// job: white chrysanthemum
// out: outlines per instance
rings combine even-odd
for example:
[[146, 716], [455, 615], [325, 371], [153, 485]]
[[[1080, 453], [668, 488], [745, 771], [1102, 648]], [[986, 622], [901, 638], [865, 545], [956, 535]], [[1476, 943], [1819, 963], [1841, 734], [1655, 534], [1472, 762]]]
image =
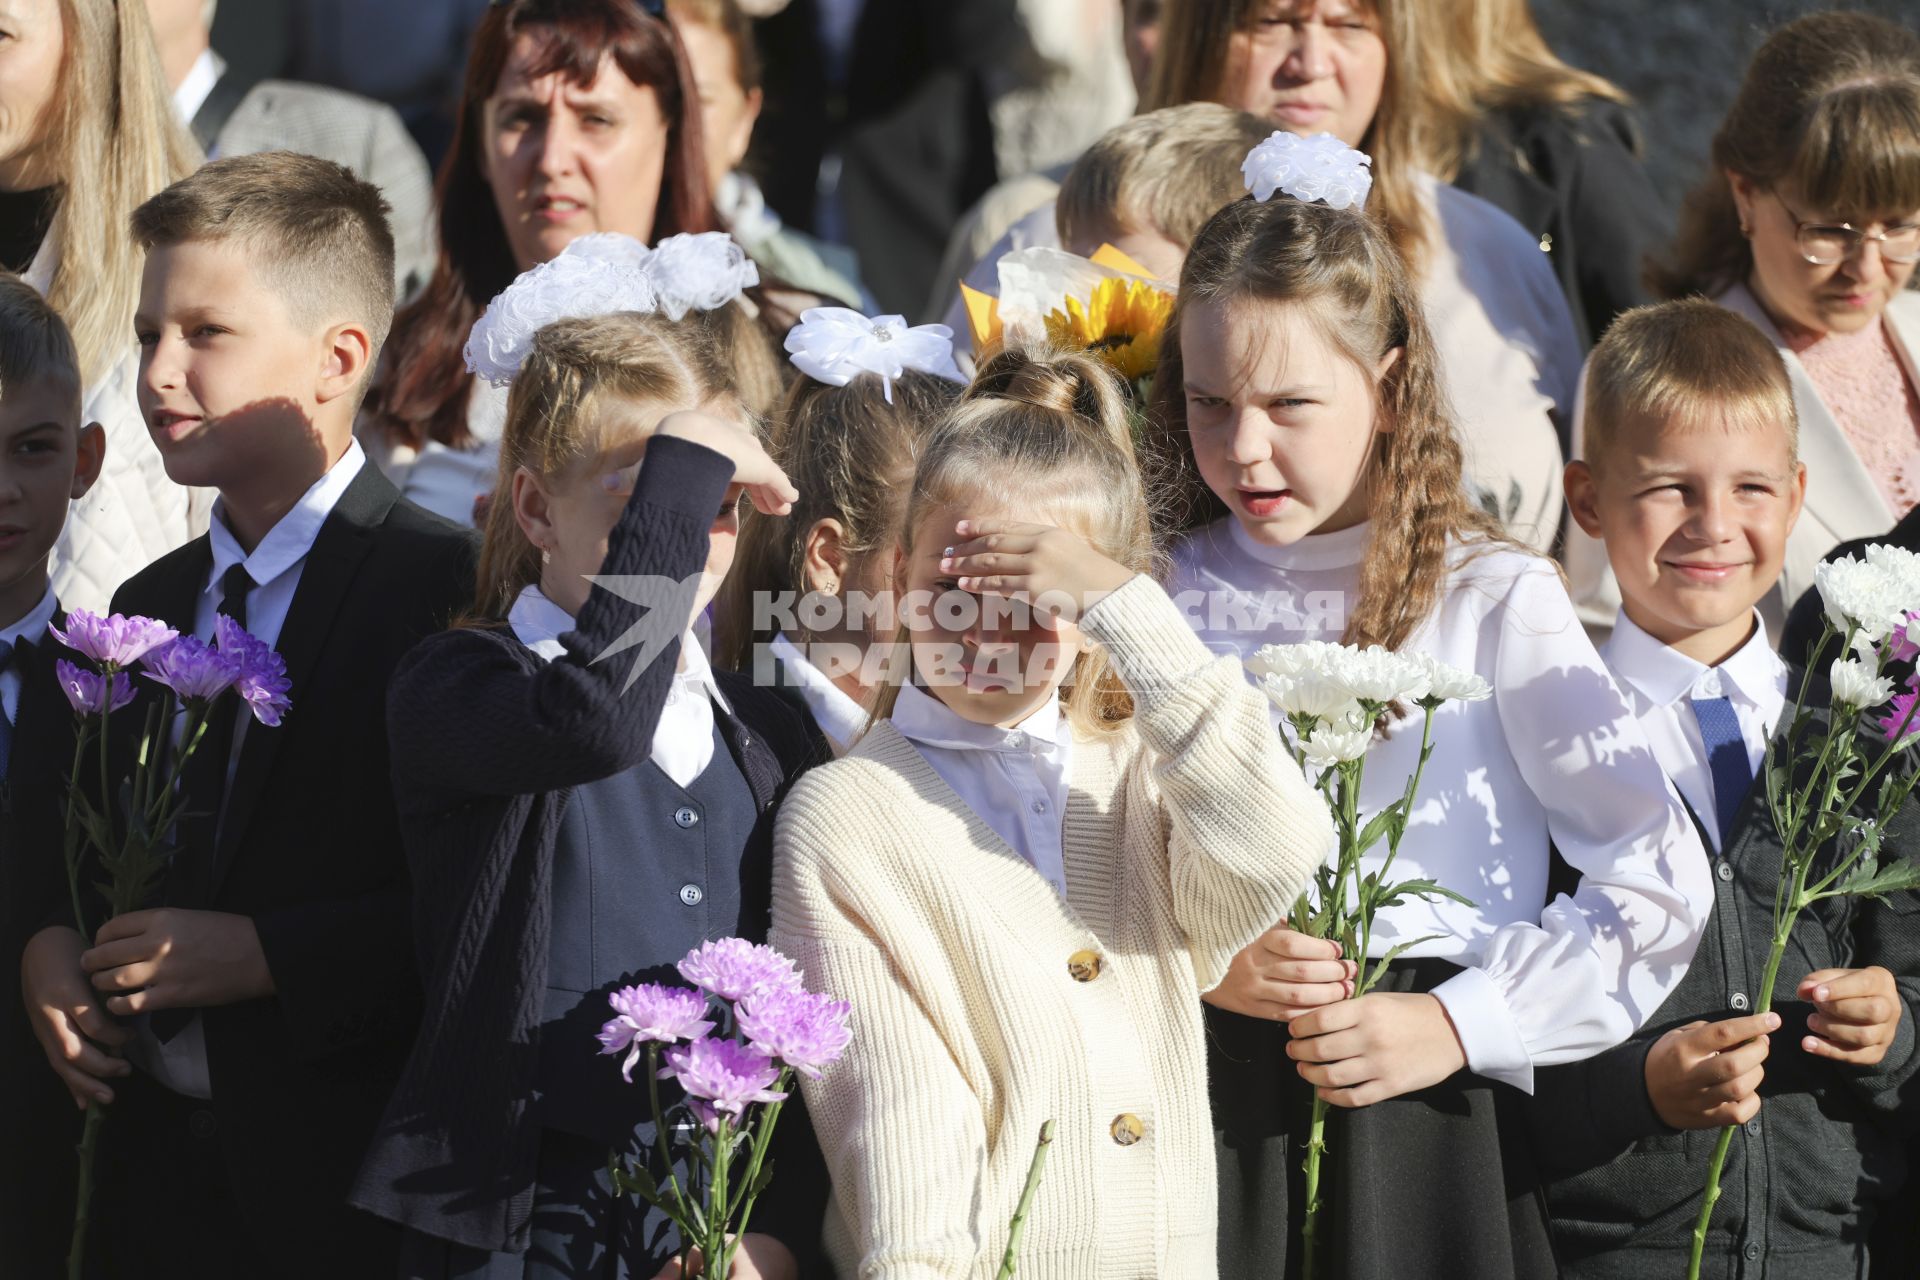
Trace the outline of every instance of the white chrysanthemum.
[[1474, 671], [1460, 669], [1440, 661], [1427, 654], [1415, 654], [1414, 658], [1425, 670], [1429, 685], [1426, 698], [1436, 701], [1457, 701], [1468, 702], [1485, 700], [1491, 696], [1491, 685]]
[[1322, 768], [1327, 768], [1339, 763], [1356, 760], [1364, 756], [1371, 742], [1372, 732], [1370, 728], [1339, 728], [1332, 725], [1322, 725], [1314, 730], [1302, 745], [1303, 754], [1309, 763]]
[[1829, 617], [1841, 631], [1856, 625], [1861, 639], [1876, 645], [1903, 623], [1910, 598], [1904, 590], [1900, 573], [1847, 555], [1821, 564], [1815, 569], [1815, 584]]
[[1421, 664], [1411, 658], [1388, 650], [1378, 645], [1371, 645], [1363, 649], [1348, 648], [1336, 662], [1331, 675], [1359, 699], [1376, 703], [1387, 703], [1402, 699], [1412, 700], [1426, 695], [1429, 685], [1428, 674]]
[[1874, 666], [1860, 661], [1842, 658], [1834, 661], [1829, 668], [1833, 702], [1858, 709], [1877, 707], [1890, 699], [1894, 689], [1894, 681], [1878, 675]]
[[1251, 150], [1241, 167], [1246, 186], [1257, 201], [1265, 202], [1278, 191], [1305, 202], [1321, 201], [1338, 210], [1364, 205], [1372, 184], [1370, 157], [1324, 132], [1305, 138], [1278, 130]]
[[1245, 662], [1246, 668], [1256, 676], [1271, 674], [1290, 677], [1313, 671], [1326, 671], [1337, 659], [1336, 655], [1345, 651], [1346, 646], [1324, 641], [1309, 641], [1291, 644], [1269, 644], [1261, 646]]
[[1905, 609], [1920, 610], [1920, 555], [1906, 548], [1887, 544], [1871, 544], [1865, 550], [1866, 561], [1887, 575], [1893, 580], [1902, 597]]
[[656, 245], [644, 268], [657, 296], [658, 310], [676, 322], [692, 310], [711, 311], [739, 299], [745, 289], [760, 282], [757, 268], [740, 245], [724, 232], [682, 233], [663, 239]]
[[882, 379], [885, 398], [891, 404], [891, 382], [911, 369], [963, 384], [966, 380], [953, 359], [952, 329], [940, 324], [909, 326], [901, 315], [870, 317], [846, 307], [818, 307], [803, 311], [799, 324], [786, 335], [785, 346], [794, 365], [811, 379], [834, 386], [844, 386], [861, 373], [873, 373]]
[[535, 332], [556, 321], [632, 311], [648, 312], [656, 305], [655, 289], [641, 266], [649, 251], [630, 237], [608, 233], [581, 237], [570, 244], [557, 256], [524, 272], [494, 299], [472, 329], [464, 351], [467, 368], [497, 387], [509, 384], [530, 350]]
[[1260, 685], [1272, 703], [1288, 716], [1308, 716], [1323, 722], [1347, 725], [1360, 718], [1361, 708], [1348, 688], [1342, 683], [1316, 672], [1304, 672], [1295, 676], [1271, 674], [1261, 677]]

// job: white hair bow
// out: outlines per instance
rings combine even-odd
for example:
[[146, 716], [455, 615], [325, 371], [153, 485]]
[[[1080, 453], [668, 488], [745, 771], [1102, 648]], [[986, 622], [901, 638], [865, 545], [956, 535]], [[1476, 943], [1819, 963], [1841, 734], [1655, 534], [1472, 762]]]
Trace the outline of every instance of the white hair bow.
[[1266, 202], [1278, 191], [1304, 202], [1321, 201], [1336, 209], [1364, 206], [1372, 184], [1371, 156], [1349, 147], [1328, 132], [1305, 138], [1279, 130], [1251, 150], [1241, 167], [1246, 186], [1257, 201]]
[[463, 352], [468, 369], [497, 387], [509, 384], [528, 355], [536, 331], [557, 321], [627, 312], [661, 312], [676, 322], [692, 310], [713, 310], [740, 299], [746, 288], [758, 283], [757, 267], [725, 232], [669, 236], [652, 250], [633, 237], [615, 233], [598, 233], [575, 238], [557, 256], [522, 273], [491, 302], [472, 330]]
[[901, 315], [870, 317], [845, 307], [818, 307], [803, 311], [799, 324], [788, 333], [784, 344], [794, 365], [813, 380], [835, 386], [845, 386], [861, 372], [880, 376], [887, 402], [892, 403], [891, 382], [911, 369], [957, 382], [967, 381], [954, 361], [951, 328], [937, 323], [910, 327]]

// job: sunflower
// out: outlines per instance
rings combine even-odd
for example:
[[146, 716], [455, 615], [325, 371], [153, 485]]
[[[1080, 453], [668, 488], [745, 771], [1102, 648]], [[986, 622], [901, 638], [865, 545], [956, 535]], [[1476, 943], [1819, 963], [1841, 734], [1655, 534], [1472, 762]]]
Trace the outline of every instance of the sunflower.
[[1073, 295], [1064, 298], [1066, 311], [1050, 310], [1044, 321], [1048, 339], [1059, 345], [1087, 350], [1104, 360], [1131, 384], [1153, 373], [1157, 362], [1161, 337], [1175, 302], [1170, 294], [1139, 280], [1112, 278], [1099, 282], [1086, 305]]

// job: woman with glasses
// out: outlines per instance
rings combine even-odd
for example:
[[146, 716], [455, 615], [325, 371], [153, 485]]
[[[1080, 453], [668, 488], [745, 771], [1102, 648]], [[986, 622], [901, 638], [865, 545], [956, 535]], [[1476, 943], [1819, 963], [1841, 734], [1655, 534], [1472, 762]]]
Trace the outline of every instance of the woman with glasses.
[[[1761, 611], [1777, 640], [1786, 607], [1810, 586], [1817, 561], [1840, 541], [1881, 534], [1920, 503], [1920, 295], [1911, 287], [1920, 253], [1920, 37], [1893, 23], [1861, 13], [1820, 13], [1782, 27], [1763, 43], [1712, 146], [1712, 169], [1684, 206], [1672, 260], [1650, 273], [1650, 285], [1667, 297], [1701, 293], [1750, 319], [1777, 344], [1793, 379], [1802, 459], [1809, 470], [1806, 503], [1793, 534], [1782, 579]], [[1610, 625], [1618, 600], [1599, 545], [1572, 528], [1566, 545], [1570, 578], [1589, 625]]]

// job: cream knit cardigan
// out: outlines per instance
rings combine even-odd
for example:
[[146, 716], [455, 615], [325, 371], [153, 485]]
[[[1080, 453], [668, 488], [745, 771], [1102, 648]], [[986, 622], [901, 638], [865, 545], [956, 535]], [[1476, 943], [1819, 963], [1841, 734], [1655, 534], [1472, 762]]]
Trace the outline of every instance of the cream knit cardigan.
[[1042, 1122], [1058, 1122], [1049, 1162], [1029, 1219], [1019, 1266], [1021, 1280], [1208, 1279], [1216, 1275], [1216, 1184], [1199, 995], [1219, 983], [1233, 955], [1283, 916], [1334, 839], [1326, 808], [1280, 745], [1262, 696], [1246, 682], [1237, 659], [1210, 654], [1156, 583], [1140, 576], [1099, 602], [1081, 623], [1087, 640], [1104, 645], [1137, 703], [1133, 722], [1118, 732], [1075, 740], [1064, 832], [1065, 900], [954, 794], [892, 725], [880, 722], [848, 756], [809, 772], [783, 804], [776, 829], [772, 943], [801, 964], [809, 985], [852, 1001], [854, 1037], [847, 1056], [803, 1090], [834, 1184], [825, 1237], [841, 1280], [993, 1276]]

